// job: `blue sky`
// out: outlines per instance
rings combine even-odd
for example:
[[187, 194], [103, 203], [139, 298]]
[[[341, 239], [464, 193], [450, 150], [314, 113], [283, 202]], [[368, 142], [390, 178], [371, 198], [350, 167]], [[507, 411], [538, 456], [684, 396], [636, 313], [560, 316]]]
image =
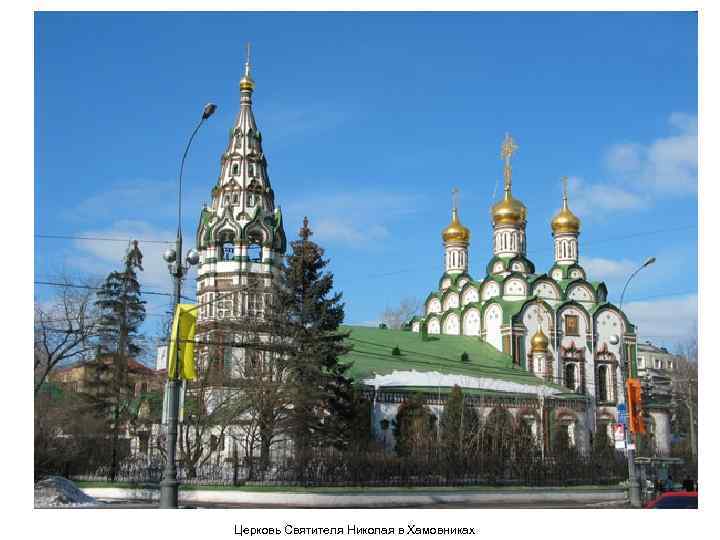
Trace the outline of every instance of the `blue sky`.
[[[173, 240], [175, 225], [175, 186], [180, 154], [205, 102], [214, 101], [220, 109], [197, 136], [186, 165], [183, 226], [186, 243], [193, 241], [199, 211], [218, 177], [219, 159], [238, 108], [245, 42], [253, 43], [254, 108], [278, 205], [282, 205], [288, 237], [294, 237], [306, 213], [331, 261], [337, 289], [344, 291], [348, 323], [375, 323], [384, 309], [408, 297], [426, 298], [442, 273], [441, 229], [449, 222], [450, 189], [460, 187], [460, 218], [472, 231], [470, 271], [479, 280], [491, 255], [490, 207], [496, 184], [502, 186], [501, 140], [508, 130], [520, 146], [514, 160], [514, 194], [528, 206], [528, 254], [540, 272], [553, 264], [549, 221], [560, 205], [562, 175], [571, 177], [571, 207], [582, 217], [581, 260], [592, 279], [605, 280], [615, 302], [628, 274], [650, 254], [659, 260], [635, 279], [626, 295], [626, 310], [639, 327], [640, 337], [670, 346], [688, 335], [697, 316], [697, 23], [695, 13], [113, 13], [91, 14], [39, 13], [35, 25], [35, 234], [140, 238], [146, 260], [142, 281], [147, 290], [170, 291], [170, 280], [160, 258], [162, 244], [142, 243], [142, 239]], [[35, 239], [35, 278], [43, 279], [64, 270], [75, 274], [101, 276], [118, 266], [125, 248], [123, 242]], [[162, 314], [166, 305], [150, 297], [149, 313]], [[160, 317], [149, 317], [148, 330], [155, 331]], [[44, 299], [51, 291], [39, 286], [37, 296]]]

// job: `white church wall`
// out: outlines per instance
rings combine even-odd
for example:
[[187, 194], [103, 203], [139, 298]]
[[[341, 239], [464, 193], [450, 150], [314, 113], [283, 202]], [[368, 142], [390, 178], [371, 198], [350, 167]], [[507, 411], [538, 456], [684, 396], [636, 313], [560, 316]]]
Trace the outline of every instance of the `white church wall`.
[[502, 351], [502, 339], [500, 330], [502, 322], [502, 309], [498, 304], [494, 304], [486, 309], [484, 316], [484, 322], [483, 327], [485, 331], [485, 341], [494, 347], [499, 351]]
[[[613, 310], [607, 309], [596, 315], [596, 326], [595, 330], [597, 349], [607, 346], [607, 350], [615, 355], [617, 362], [614, 378], [616, 383], [613, 389], [615, 399], [619, 403], [625, 403], [625, 398], [620, 367], [621, 358], [621, 350], [622, 336], [625, 330], [624, 326], [624, 322], [619, 314]], [[617, 336], [621, 338], [619, 343], [615, 344], [610, 343], [612, 336]]]
[[479, 310], [475, 308], [470, 308], [463, 316], [463, 324], [462, 331], [463, 335], [474, 336], [480, 336], [480, 314]]
[[459, 298], [458, 294], [454, 292], [449, 292], [451, 293], [447, 294], [444, 300], [443, 311], [445, 311], [459, 307]]
[[477, 302], [479, 301], [480, 296], [477, 288], [473, 286], [469, 286], [464, 292], [463, 290], [462, 296], [461, 305], [464, 306], [470, 303]]
[[459, 318], [456, 313], [452, 313], [447, 315], [444, 321], [443, 325], [443, 329], [442, 333], [449, 335], [459, 335], [460, 331], [460, 325]]

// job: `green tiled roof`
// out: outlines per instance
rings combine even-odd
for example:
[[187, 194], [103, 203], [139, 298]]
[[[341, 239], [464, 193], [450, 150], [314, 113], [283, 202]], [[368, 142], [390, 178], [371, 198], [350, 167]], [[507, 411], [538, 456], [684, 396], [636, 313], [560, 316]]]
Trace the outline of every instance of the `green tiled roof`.
[[[513, 366], [511, 358], [475, 337], [464, 336], [430, 335], [428, 341], [422, 341], [419, 333], [404, 331], [355, 326], [343, 326], [342, 330], [351, 332], [348, 342], [353, 346], [353, 350], [342, 358], [342, 362], [353, 362], [348, 374], [357, 381], [377, 375], [383, 375], [398, 371], [435, 372], [501, 380], [531, 385], [544, 385], [559, 389], [560, 387], [546, 383], [525, 370]], [[462, 352], [468, 352], [470, 362], [465, 363], [460, 360]], [[402, 356], [392, 355], [392, 351], [395, 346], [399, 347]]]

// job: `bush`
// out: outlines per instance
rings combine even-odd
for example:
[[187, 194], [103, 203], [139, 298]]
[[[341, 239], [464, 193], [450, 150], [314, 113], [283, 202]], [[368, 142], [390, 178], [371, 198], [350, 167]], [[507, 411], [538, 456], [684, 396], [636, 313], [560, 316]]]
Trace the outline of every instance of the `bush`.
[[463, 352], [461, 355], [461, 361], [464, 363], [468, 363], [471, 361], [467, 352]]
[[400, 356], [401, 354], [400, 348], [397, 346], [395, 346], [392, 350], [392, 355], [395, 356]]

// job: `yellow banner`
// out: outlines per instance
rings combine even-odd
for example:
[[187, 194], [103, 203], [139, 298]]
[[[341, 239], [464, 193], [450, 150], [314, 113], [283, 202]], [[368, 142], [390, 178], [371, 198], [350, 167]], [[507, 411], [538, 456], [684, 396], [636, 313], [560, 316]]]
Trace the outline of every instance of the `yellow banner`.
[[[194, 357], [194, 340], [196, 328], [197, 312], [197, 306], [190, 304], [178, 304], [176, 310], [173, 322], [172, 335], [168, 349], [168, 378], [172, 379], [176, 378], [176, 368], [178, 364], [180, 365], [179, 378], [187, 380], [196, 380], [196, 375]], [[177, 345], [179, 341], [179, 355]]]

